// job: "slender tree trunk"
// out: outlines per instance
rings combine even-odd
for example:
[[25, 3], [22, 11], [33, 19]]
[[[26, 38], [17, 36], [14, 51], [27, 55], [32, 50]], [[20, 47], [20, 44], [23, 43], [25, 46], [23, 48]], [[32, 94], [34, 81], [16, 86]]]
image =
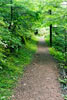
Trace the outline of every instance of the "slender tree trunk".
[[[50, 45], [52, 48], [52, 23], [50, 26]], [[53, 13], [51, 12], [53, 11], [49, 10], [50, 15]]]
[[52, 23], [50, 26], [50, 45], [52, 48]]

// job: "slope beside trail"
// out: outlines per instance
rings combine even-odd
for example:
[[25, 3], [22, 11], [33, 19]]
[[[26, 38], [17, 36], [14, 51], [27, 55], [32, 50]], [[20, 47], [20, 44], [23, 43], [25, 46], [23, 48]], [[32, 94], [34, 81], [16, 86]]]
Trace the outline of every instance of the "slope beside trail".
[[49, 55], [48, 46], [45, 44], [44, 39], [45, 38], [41, 38], [38, 44], [38, 50], [34, 57], [33, 61], [32, 62], [26, 69], [24, 74], [22, 78], [19, 82], [17, 87], [16, 87], [14, 95], [12, 96], [12, 100], [65, 100], [62, 97], [61, 92], [60, 85], [58, 81], [59, 72], [58, 71], [56, 62], [54, 60], [50, 54]]

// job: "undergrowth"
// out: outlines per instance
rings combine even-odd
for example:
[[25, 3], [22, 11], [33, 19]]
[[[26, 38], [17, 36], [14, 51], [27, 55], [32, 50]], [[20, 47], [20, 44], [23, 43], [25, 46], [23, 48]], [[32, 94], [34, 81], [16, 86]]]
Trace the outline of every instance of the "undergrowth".
[[24, 67], [31, 62], [32, 59], [35, 52], [36, 52], [37, 48], [36, 44], [37, 42], [38, 41], [33, 39], [29, 41], [27, 41], [27, 45], [22, 45], [22, 48], [18, 50], [18, 52], [13, 54], [9, 54], [11, 55], [7, 57], [7, 55], [6, 57], [1, 51], [1, 55], [4, 56], [5, 56], [3, 61], [2, 60], [3, 66], [4, 67], [0, 67], [0, 100], [10, 100], [10, 97], [12, 93], [13, 88], [15, 87], [18, 79], [22, 74], [23, 76], [24, 71]]
[[[66, 91], [67, 87], [67, 80], [65, 72], [67, 73], [66, 70], [67, 72], [67, 66], [65, 65], [66, 59], [64, 51], [64, 41], [62, 37], [61, 35], [61, 37], [56, 35], [54, 36], [53, 34], [53, 46], [49, 48], [49, 51], [51, 55], [53, 55], [56, 60], [57, 60], [59, 64], [59, 68], [61, 72], [60, 71], [61, 74], [59, 80], [62, 85], [63, 83], [63, 87], [62, 87], [64, 91]], [[49, 38], [50, 40], [49, 35], [48, 33], [45, 37], [45, 40], [48, 45], [49, 46], [50, 46], [50, 42], [48, 41], [50, 41]], [[64, 98], [64, 100], [67, 100], [67, 96], [65, 92]], [[60, 43], [60, 41], [61, 41], [61, 42]]]

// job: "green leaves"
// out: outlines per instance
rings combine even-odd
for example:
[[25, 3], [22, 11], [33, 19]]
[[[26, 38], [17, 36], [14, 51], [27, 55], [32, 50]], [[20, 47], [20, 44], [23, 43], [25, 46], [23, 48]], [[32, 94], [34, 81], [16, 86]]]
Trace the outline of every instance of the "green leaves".
[[[53, 26], [58, 25], [56, 26], [60, 25], [61, 27], [64, 26], [65, 26], [67, 18], [67, 17], [64, 16], [67, 16], [67, 12], [66, 8], [62, 8], [61, 5], [61, 3], [64, 1], [62, 0], [43, 0], [44, 3], [42, 3], [42, 10], [41, 8], [42, 16], [41, 16], [44, 26], [49, 26], [51, 24], [55, 25]], [[50, 16], [49, 10], [53, 11], [52, 12], [52, 13]], [[42, 17], [43, 17], [43, 18], [42, 19]], [[61, 23], [61, 21], [62, 21], [62, 22]]]
[[16, 81], [17, 81], [19, 76], [24, 73], [23, 72], [24, 66], [25, 66], [30, 63], [30, 61], [32, 57], [32, 56], [36, 50], [36, 44], [35, 40], [31, 39], [32, 35], [33, 37], [33, 32], [36, 27], [37, 27], [39, 18], [38, 4], [37, 2], [33, 2], [30, 0], [12, 0], [12, 3], [11, 0], [0, 0], [0, 100], [10, 100], [11, 91], [14, 86]]

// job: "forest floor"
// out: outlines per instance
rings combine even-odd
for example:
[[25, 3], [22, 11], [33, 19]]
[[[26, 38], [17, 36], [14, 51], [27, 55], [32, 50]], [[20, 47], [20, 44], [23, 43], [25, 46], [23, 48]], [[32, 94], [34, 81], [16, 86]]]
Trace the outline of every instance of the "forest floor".
[[55, 61], [51, 55], [49, 53], [48, 47], [44, 41], [44, 38], [41, 38], [38, 44], [38, 50], [35, 55], [33, 60], [30, 65], [27, 66], [29, 67], [26, 67], [25, 71], [23, 76], [18, 83], [17, 87], [13, 90], [15, 91], [14, 94], [13, 96], [12, 94], [12, 100], [65, 100], [62, 98], [60, 84], [58, 80], [59, 75], [59, 71], [58, 71], [56, 62]]

